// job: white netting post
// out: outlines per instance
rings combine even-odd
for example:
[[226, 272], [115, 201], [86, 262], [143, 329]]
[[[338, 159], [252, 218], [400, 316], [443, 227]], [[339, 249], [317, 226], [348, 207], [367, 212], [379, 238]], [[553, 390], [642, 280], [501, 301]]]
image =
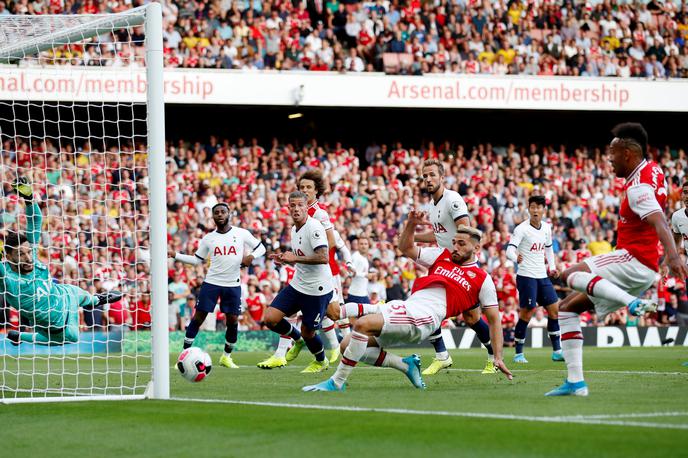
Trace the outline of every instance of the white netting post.
[[168, 399], [170, 395], [169, 390], [169, 360], [167, 274], [167, 249], [166, 194], [163, 81], [163, 56], [162, 11], [160, 3], [151, 3], [147, 12], [146, 24], [147, 50], [146, 48], [147, 76], [148, 133], [151, 200], [150, 207], [152, 298], [153, 319], [152, 323], [153, 387], [152, 397], [158, 399]]
[[[0, 265], [3, 280], [0, 295], [0, 402], [55, 401], [75, 399], [140, 399], [147, 395], [160, 399], [169, 397], [166, 288], [166, 244], [164, 150], [164, 108], [162, 96], [162, 25], [160, 4], [155, 3], [113, 15], [0, 16], [0, 104], [0, 231], [6, 244]], [[11, 233], [28, 234], [27, 253], [34, 260], [30, 270], [24, 260], [17, 268]], [[12, 189], [19, 176], [29, 178], [34, 195], [33, 200]], [[109, 294], [111, 304], [101, 306], [97, 294]], [[122, 291], [122, 299], [113, 298], [112, 291]], [[151, 313], [155, 325], [151, 344]]]

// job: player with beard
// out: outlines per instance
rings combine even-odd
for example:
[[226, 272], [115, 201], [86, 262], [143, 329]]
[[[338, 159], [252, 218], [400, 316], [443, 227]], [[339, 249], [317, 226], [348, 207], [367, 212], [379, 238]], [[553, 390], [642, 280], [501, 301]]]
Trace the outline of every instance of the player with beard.
[[[448, 189], [444, 185], [445, 170], [443, 165], [439, 160], [429, 159], [423, 162], [421, 173], [424, 185], [424, 190], [431, 198], [431, 207], [429, 214], [432, 230], [415, 235], [415, 242], [437, 243], [440, 248], [452, 249], [452, 240], [459, 226], [470, 226], [467, 206], [459, 193]], [[487, 323], [481, 317], [480, 310], [476, 308], [466, 311], [463, 315], [464, 320], [471, 327], [487, 350], [488, 358], [482, 374], [492, 374], [498, 371], [494, 364], [494, 352]], [[429, 339], [436, 351], [436, 355], [430, 366], [423, 371], [423, 375], [433, 375], [453, 364], [452, 358], [447, 351], [441, 335], [441, 329], [438, 329]]]
[[489, 274], [477, 265], [476, 255], [481, 247], [481, 231], [467, 226], [459, 226], [453, 238], [452, 250], [440, 247], [420, 248], [413, 243], [416, 227], [424, 221], [426, 214], [412, 209], [400, 238], [399, 249], [406, 256], [428, 269], [428, 275], [417, 279], [414, 283], [411, 295], [404, 301], [396, 300], [380, 305], [348, 303], [341, 309], [341, 318], [354, 318], [352, 333], [342, 341], [343, 352], [342, 359], [334, 375], [321, 383], [304, 387], [302, 391], [343, 391], [347, 380], [359, 360], [371, 365], [394, 368], [404, 373], [416, 388], [425, 389], [420, 369], [420, 358], [417, 354], [404, 358], [384, 351], [384, 346], [417, 344], [425, 340], [439, 327], [445, 318], [463, 313], [475, 308], [481, 308], [488, 318], [490, 335], [494, 343], [494, 365], [510, 379], [512, 375], [502, 360], [502, 330], [495, 286]]

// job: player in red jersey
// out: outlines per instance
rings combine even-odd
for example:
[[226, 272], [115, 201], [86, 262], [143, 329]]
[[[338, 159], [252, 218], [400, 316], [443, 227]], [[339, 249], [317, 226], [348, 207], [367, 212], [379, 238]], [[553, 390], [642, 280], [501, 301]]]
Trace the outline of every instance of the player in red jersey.
[[563, 385], [547, 393], [546, 396], [588, 396], [588, 388], [583, 376], [582, 361], [583, 336], [581, 330], [579, 314], [594, 308], [601, 320], [611, 312], [627, 306], [630, 314], [637, 316], [656, 310], [657, 304], [650, 300], [645, 300], [638, 298], [655, 283], [658, 277], [659, 258], [658, 247], [660, 241], [667, 255], [667, 263], [673, 273], [680, 278], [686, 278], [687, 268], [681, 261], [664, 215], [664, 208], [667, 195], [663, 171], [658, 164], [645, 160], [648, 140], [646, 130], [638, 123], [622, 123], [612, 129], [614, 137], [610, 145], [611, 164], [617, 177], [625, 177], [624, 193], [619, 215], [617, 248], [613, 252], [591, 257], [571, 267], [564, 272], [562, 279], [575, 291], [560, 303], [559, 314], [563, 354], [568, 368], [568, 375]]
[[378, 366], [392, 367], [404, 373], [416, 388], [425, 388], [420, 369], [420, 356], [414, 355], [404, 358], [384, 351], [382, 347], [392, 345], [417, 344], [427, 339], [440, 325], [445, 318], [455, 316], [479, 306], [487, 317], [494, 350], [494, 365], [511, 380], [512, 376], [502, 360], [502, 331], [495, 286], [489, 274], [478, 266], [476, 258], [482, 234], [478, 230], [465, 226], [458, 227], [453, 239], [452, 251], [445, 248], [419, 248], [413, 243], [416, 227], [425, 221], [426, 214], [414, 210], [409, 213], [407, 223], [400, 237], [399, 248], [403, 254], [428, 269], [428, 275], [417, 279], [414, 283], [410, 297], [404, 301], [396, 300], [380, 305], [348, 303], [341, 310], [341, 318], [356, 318], [352, 333], [342, 342], [343, 356], [335, 374], [329, 379], [318, 384], [304, 387], [302, 391], [342, 391], [351, 372], [359, 361]]

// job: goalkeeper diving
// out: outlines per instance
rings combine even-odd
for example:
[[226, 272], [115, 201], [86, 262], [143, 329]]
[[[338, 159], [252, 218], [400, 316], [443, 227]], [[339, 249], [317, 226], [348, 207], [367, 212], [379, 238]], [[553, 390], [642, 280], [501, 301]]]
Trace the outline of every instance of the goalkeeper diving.
[[91, 307], [119, 301], [122, 297], [122, 293], [115, 291], [93, 295], [77, 286], [55, 283], [51, 277], [48, 267], [38, 259], [38, 244], [41, 236], [42, 218], [41, 210], [33, 198], [33, 187], [27, 178], [21, 176], [13, 186], [17, 193], [25, 201], [27, 222], [26, 233], [11, 232], [4, 237], [4, 259], [0, 264], [0, 291], [4, 297], [5, 303], [19, 312], [22, 325], [32, 327], [34, 332], [9, 331], [7, 337], [14, 345], [24, 342], [42, 345], [60, 345], [77, 342], [79, 335], [79, 307]]

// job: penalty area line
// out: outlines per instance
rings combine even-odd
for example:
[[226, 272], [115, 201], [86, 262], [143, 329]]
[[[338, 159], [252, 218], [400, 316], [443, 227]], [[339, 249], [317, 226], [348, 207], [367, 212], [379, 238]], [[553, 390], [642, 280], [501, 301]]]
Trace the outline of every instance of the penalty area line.
[[587, 416], [559, 417], [524, 416], [518, 415], [475, 412], [442, 411], [436, 410], [422, 410], [345, 406], [310, 404], [298, 404], [275, 402], [216, 399], [185, 398], [175, 397], [170, 399], [174, 401], [227, 404], [253, 406], [316, 410], [353, 412], [380, 413], [406, 415], [437, 416], [475, 418], [502, 420], [514, 420], [549, 423], [593, 424], [600, 425], [655, 428], [662, 429], [675, 429], [688, 430], [688, 424], [659, 423], [617, 420], [612, 419], [622, 417], [596, 418]]

